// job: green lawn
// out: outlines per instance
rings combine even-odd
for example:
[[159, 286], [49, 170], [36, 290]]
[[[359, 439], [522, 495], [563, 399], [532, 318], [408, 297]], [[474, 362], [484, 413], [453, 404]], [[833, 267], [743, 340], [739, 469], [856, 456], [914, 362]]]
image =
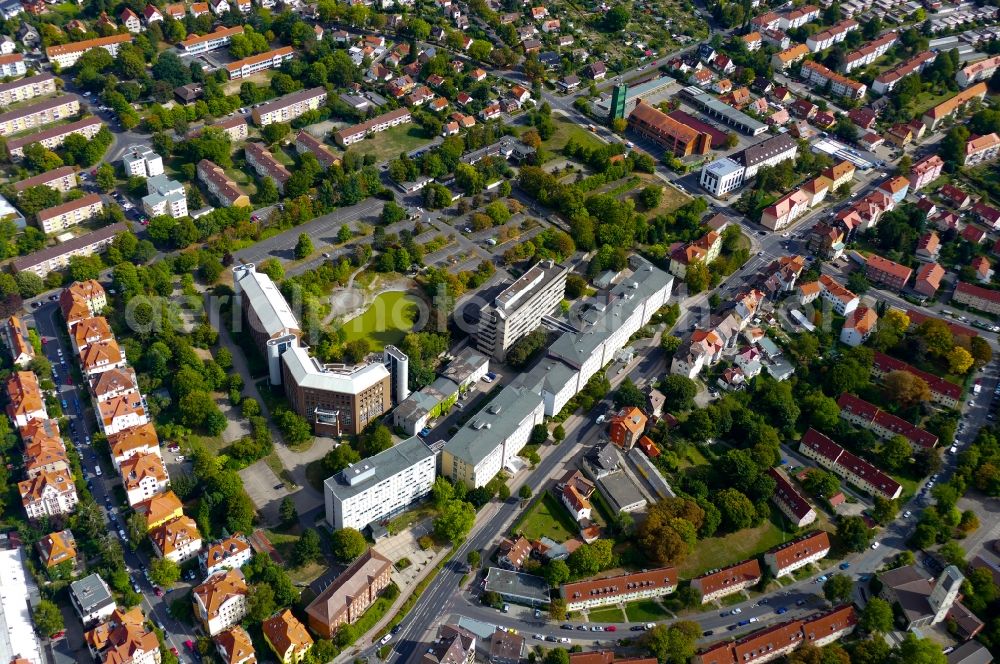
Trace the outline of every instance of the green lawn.
[[627, 604], [625, 608], [625, 612], [629, 622], [653, 622], [670, 618], [670, 616], [658, 602], [651, 600], [644, 600]]
[[621, 623], [626, 622], [625, 617], [621, 609], [617, 607], [605, 607], [588, 612], [589, 622], [600, 623]]
[[551, 151], [561, 150], [572, 137], [579, 144], [589, 147], [600, 147], [606, 145], [584, 126], [569, 121], [559, 116], [553, 116], [556, 131], [545, 143], [545, 147]]
[[410, 152], [428, 143], [431, 139], [421, 127], [412, 123], [397, 126], [371, 136], [359, 143], [352, 145], [349, 149], [353, 152], [363, 155], [374, 154], [377, 164], [397, 157], [403, 152]]
[[575, 536], [578, 532], [578, 526], [562, 504], [558, 502], [554, 496], [546, 492], [523, 517], [522, 521], [515, 526], [515, 532], [519, 532], [530, 540], [534, 540], [546, 536], [557, 542], [564, 542]]
[[784, 533], [770, 519], [759, 526], [750, 529], [746, 529], [721, 537], [714, 537], [700, 541], [678, 569], [678, 575], [683, 578], [692, 578], [712, 569], [721, 568], [740, 561], [745, 560], [790, 539], [793, 535]]
[[257, 191], [256, 183], [252, 177], [246, 172], [235, 168], [225, 169], [226, 175], [231, 179], [249, 196], [254, 196]]
[[419, 312], [417, 306], [419, 300], [413, 295], [400, 291], [380, 293], [364, 313], [344, 323], [343, 328], [346, 334], [346, 340], [367, 339], [371, 350], [379, 350], [387, 344], [397, 345], [401, 343], [404, 336], [412, 329]]

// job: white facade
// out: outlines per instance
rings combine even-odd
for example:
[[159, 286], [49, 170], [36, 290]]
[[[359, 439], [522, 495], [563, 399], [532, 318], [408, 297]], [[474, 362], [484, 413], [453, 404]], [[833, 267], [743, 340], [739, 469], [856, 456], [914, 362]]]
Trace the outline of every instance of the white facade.
[[743, 184], [745, 168], [730, 158], [720, 158], [703, 167], [700, 177], [700, 186], [717, 198], [724, 196], [739, 188]]
[[19, 54], [12, 54], [0, 57], [0, 77], [9, 78], [24, 76], [27, 71], [23, 57]]
[[148, 148], [133, 146], [125, 154], [122, 158], [123, 166], [127, 177], [136, 176], [148, 178], [163, 174], [164, 171], [162, 159], [159, 155]]
[[143, 209], [150, 217], [168, 215], [175, 219], [188, 215], [188, 210], [185, 190], [182, 184], [168, 178], [164, 175], [160, 174], [147, 179], [147, 187], [148, 195], [142, 199]]

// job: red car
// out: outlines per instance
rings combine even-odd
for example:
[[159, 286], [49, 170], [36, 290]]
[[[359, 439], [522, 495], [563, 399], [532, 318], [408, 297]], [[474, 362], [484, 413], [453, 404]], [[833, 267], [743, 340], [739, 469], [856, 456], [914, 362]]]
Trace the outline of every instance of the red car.
[[50, 637], [51, 640], [56, 640], [62, 638], [65, 634], [65, 630], [60, 630], [62, 631], [57, 632]]
[[164, 592], [161, 588], [157, 586], [158, 587], [154, 587], [154, 592], [157, 597], [162, 597], [164, 593]]
[[193, 641], [191, 640], [187, 640], [184, 642], [184, 646], [189, 650], [194, 651], [195, 645]]
[[177, 647], [170, 647], [170, 650], [172, 654], [176, 657], [179, 654], [177, 649], [175, 648]]
[[66, 384], [69, 385], [73, 385], [72, 377], [71, 376], [67, 376], [66, 380]]
[[616, 630], [616, 626], [612, 625], [605, 628], [605, 631], [611, 632], [615, 632]]

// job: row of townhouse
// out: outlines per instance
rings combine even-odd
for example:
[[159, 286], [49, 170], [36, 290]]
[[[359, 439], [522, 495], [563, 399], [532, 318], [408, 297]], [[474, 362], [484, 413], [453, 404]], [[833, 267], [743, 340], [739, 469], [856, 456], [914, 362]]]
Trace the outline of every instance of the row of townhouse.
[[847, 73], [866, 66], [872, 63], [883, 55], [896, 44], [899, 36], [897, 32], [889, 32], [870, 42], [861, 48], [846, 55], [844, 65], [844, 71]]
[[23, 137], [8, 139], [7, 144], [7, 151], [11, 159], [17, 161], [24, 157], [24, 148], [33, 143], [37, 143], [50, 150], [61, 146], [69, 135], [78, 134], [89, 140], [97, 134], [104, 125], [98, 117], [88, 117], [71, 123], [54, 127]]
[[824, 170], [820, 175], [806, 183], [799, 189], [783, 197], [762, 211], [761, 224], [770, 230], [778, 231], [788, 226], [810, 209], [822, 203], [828, 194], [852, 180], [855, 172], [855, 166], [846, 160]]
[[731, 642], [724, 642], [711, 646], [692, 657], [692, 664], [762, 664], [785, 656], [802, 646], [809, 645], [818, 648], [831, 643], [853, 632], [858, 620], [854, 606], [839, 606], [828, 611], [811, 615], [805, 618], [777, 624]]
[[845, 97], [856, 100], [864, 97], [867, 91], [867, 86], [863, 83], [856, 81], [831, 70], [820, 63], [815, 61], [806, 61], [801, 68], [801, 76], [807, 82], [817, 87], [830, 86], [830, 92], [835, 96]]
[[826, 436], [811, 428], [802, 437], [799, 447], [800, 453], [816, 462], [822, 467], [833, 472], [852, 484], [873, 495], [893, 500], [901, 495], [902, 489], [900, 484], [871, 464], [849, 452]]
[[116, 35], [52, 46], [46, 48], [46, 56], [50, 63], [56, 64], [63, 69], [72, 68], [83, 54], [95, 48], [104, 48], [112, 57], [116, 57], [122, 44], [130, 43], [135, 39], [131, 33], [123, 35]]
[[932, 401], [937, 405], [947, 408], [954, 408], [958, 406], [962, 397], [962, 390], [961, 386], [919, 369], [901, 360], [896, 359], [876, 350], [874, 354], [871, 372], [872, 376], [878, 379], [882, 379], [889, 373], [895, 371], [903, 371], [924, 381], [929, 387]]
[[70, 259], [75, 256], [90, 256], [101, 252], [108, 247], [119, 233], [131, 232], [129, 226], [126, 222], [119, 222], [89, 233], [71, 238], [56, 245], [50, 246], [28, 255], [15, 258], [10, 264], [14, 273], [26, 271], [32, 272], [43, 278], [51, 272], [64, 269], [69, 266]]
[[751, 290], [737, 296], [733, 304], [721, 318], [708, 328], [696, 328], [675, 353], [671, 363], [670, 373], [684, 375], [693, 379], [706, 367], [713, 366], [721, 360], [724, 352], [735, 348], [740, 335], [760, 309], [766, 296], [764, 292], [757, 290]]
[[576, 611], [609, 605], [651, 599], [674, 593], [678, 584], [678, 575], [675, 567], [666, 567], [600, 579], [579, 581], [565, 584], [560, 588], [560, 595], [565, 602], [568, 611]]
[[57, 89], [55, 76], [50, 73], [43, 73], [22, 79], [0, 84], [0, 107], [8, 106], [12, 104], [55, 93]]
[[872, 432], [882, 439], [887, 440], [896, 436], [902, 436], [907, 439], [914, 452], [933, 449], [938, 444], [938, 437], [897, 416], [893, 415], [882, 410], [873, 404], [848, 393], [843, 393], [838, 399], [838, 405], [841, 409], [840, 417], [845, 420]]

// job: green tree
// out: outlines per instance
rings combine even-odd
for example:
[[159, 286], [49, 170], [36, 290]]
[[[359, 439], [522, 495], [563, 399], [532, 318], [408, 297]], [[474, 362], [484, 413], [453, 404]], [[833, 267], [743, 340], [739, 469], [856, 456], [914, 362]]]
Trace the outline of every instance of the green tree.
[[435, 480], [431, 490], [432, 501], [437, 509], [441, 509], [454, 499], [455, 493], [454, 485], [445, 477], [439, 475]]
[[686, 376], [675, 374], [670, 374], [661, 381], [659, 388], [665, 399], [665, 407], [672, 412], [677, 412], [687, 410], [693, 405], [694, 398], [697, 393], [697, 384]]
[[879, 634], [884, 634], [893, 630], [893, 613], [891, 605], [885, 600], [878, 597], [871, 597], [863, 610], [859, 619], [859, 626], [868, 633]]
[[312, 528], [307, 528], [303, 532], [299, 539], [295, 542], [291, 556], [293, 566], [298, 567], [304, 566], [319, 559], [321, 555], [320, 543], [320, 539], [316, 530]]
[[863, 551], [868, 545], [872, 535], [870, 530], [861, 517], [857, 516], [849, 516], [841, 518], [838, 524], [836, 533], [838, 538], [841, 542], [845, 549], [856, 552]]
[[481, 553], [477, 550], [470, 550], [467, 554], [467, 561], [470, 567], [474, 570], [479, 568], [481, 563]]
[[278, 607], [276, 602], [275, 593], [271, 586], [266, 583], [255, 583], [250, 586], [247, 601], [247, 617], [251, 622], [259, 624], [272, 615]]
[[42, 599], [35, 608], [32, 616], [35, 624], [39, 632], [48, 637], [50, 637], [65, 628], [63, 617], [58, 606], [50, 600]]
[[746, 495], [735, 489], [729, 488], [718, 492], [713, 501], [722, 514], [724, 528], [731, 533], [752, 526], [757, 520], [757, 512], [755, 507]]
[[293, 525], [298, 519], [298, 513], [294, 502], [289, 495], [282, 499], [279, 509], [279, 516], [283, 524], [287, 526]]
[[475, 511], [472, 505], [464, 501], [452, 500], [441, 509], [439, 515], [434, 519], [433, 524], [435, 534], [439, 539], [456, 544], [462, 540], [470, 531], [475, 520]]
[[112, 191], [115, 187], [116, 183], [115, 172], [114, 168], [111, 164], [105, 163], [99, 166], [95, 178], [96, 183], [103, 191], [108, 192]]
[[543, 569], [543, 576], [552, 588], [556, 588], [568, 581], [571, 575], [570, 569], [566, 562], [559, 560], [552, 560], [547, 563]]
[[521, 500], [526, 500], [530, 499], [532, 495], [532, 491], [530, 487], [526, 483], [519, 488], [518, 495]]
[[309, 236], [302, 232], [298, 237], [294, 252], [296, 259], [304, 259], [314, 252], [313, 244]]
[[831, 576], [823, 585], [823, 593], [827, 600], [834, 603], [847, 602], [850, 600], [853, 588], [853, 580], [847, 575], [838, 573]]
[[347, 563], [351, 562], [359, 557], [366, 551], [368, 547], [364, 537], [359, 531], [353, 528], [344, 528], [335, 531], [331, 537], [331, 549], [336, 558], [342, 562]]
[[693, 657], [697, 640], [701, 637], [701, 628], [697, 622], [681, 620], [673, 623], [669, 626], [658, 624], [642, 636], [641, 643], [660, 662], [664, 664], [685, 664]]
[[181, 577], [181, 570], [179, 565], [174, 561], [164, 558], [155, 558], [150, 564], [150, 577], [155, 584], [167, 589], [173, 586]]

